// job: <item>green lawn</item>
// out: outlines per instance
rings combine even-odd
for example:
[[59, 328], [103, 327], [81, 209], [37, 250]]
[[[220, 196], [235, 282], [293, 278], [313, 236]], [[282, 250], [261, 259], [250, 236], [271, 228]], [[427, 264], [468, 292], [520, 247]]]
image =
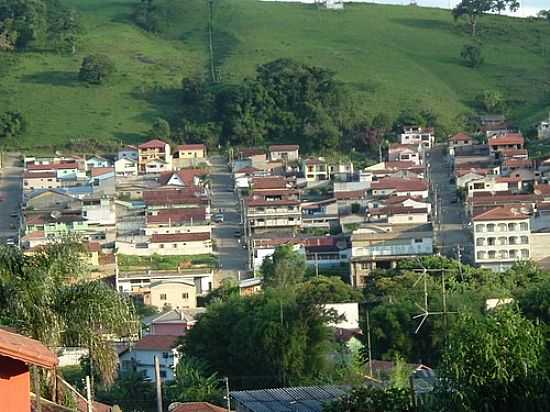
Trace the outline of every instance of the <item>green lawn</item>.
[[117, 257], [120, 270], [126, 271], [147, 268], [155, 270], [175, 270], [179, 265], [183, 268], [194, 267], [208, 267], [213, 268], [217, 267], [217, 258], [213, 255], [198, 255], [188, 256], [184, 255], [176, 256], [166, 256], [154, 255], [150, 257], [123, 255], [118, 255]]
[[[499, 16], [484, 17], [480, 24], [485, 63], [478, 71], [463, 67], [459, 58], [461, 47], [470, 40], [462, 24], [455, 24], [448, 11], [427, 8], [365, 4], [347, 4], [344, 11], [319, 11], [312, 5], [261, 2], [254, 0], [216, 0], [214, 8], [214, 48], [216, 68], [224, 82], [238, 82], [244, 77], [253, 76], [256, 65], [281, 57], [291, 57], [306, 63], [327, 67], [335, 71], [340, 79], [349, 83], [358, 97], [360, 108], [372, 115], [382, 111], [395, 115], [400, 109], [411, 107], [432, 108], [447, 125], [456, 124], [456, 118], [469, 109], [473, 97], [482, 89], [498, 89], [510, 100], [510, 116], [525, 126], [545, 116], [550, 108], [550, 24]], [[177, 89], [183, 76], [208, 76], [208, 13], [206, 0], [158, 0], [157, 4], [167, 5], [162, 35], [152, 35], [133, 25], [130, 19], [131, 7], [136, 0], [66, 0], [81, 11], [86, 28], [77, 56], [63, 56], [47, 52], [24, 53], [17, 58], [17, 63], [0, 77], [0, 110], [21, 110], [29, 122], [28, 131], [18, 143], [22, 147], [56, 145], [79, 139], [134, 142], [144, 139], [154, 117], [161, 116], [174, 120], [178, 119]], [[106, 53], [114, 59], [118, 72], [106, 86], [84, 87], [77, 82], [77, 72], [83, 56], [93, 52]]]

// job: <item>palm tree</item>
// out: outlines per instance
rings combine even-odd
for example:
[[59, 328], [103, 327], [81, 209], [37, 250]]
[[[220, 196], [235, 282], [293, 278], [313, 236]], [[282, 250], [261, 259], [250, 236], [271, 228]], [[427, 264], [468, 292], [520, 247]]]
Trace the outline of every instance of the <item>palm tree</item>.
[[86, 279], [87, 268], [82, 256], [84, 252], [82, 245], [78, 240], [69, 238], [61, 242], [50, 244], [31, 255], [25, 255], [17, 248], [0, 245], [0, 323], [15, 328], [18, 332], [38, 340], [50, 348], [61, 346], [74, 346], [87, 347], [90, 352], [90, 367], [96, 367], [103, 382], [107, 384], [112, 383], [116, 375], [117, 356], [109, 341], [114, 336], [124, 337], [135, 333], [136, 325], [133, 307], [130, 302], [116, 291], [101, 281]]

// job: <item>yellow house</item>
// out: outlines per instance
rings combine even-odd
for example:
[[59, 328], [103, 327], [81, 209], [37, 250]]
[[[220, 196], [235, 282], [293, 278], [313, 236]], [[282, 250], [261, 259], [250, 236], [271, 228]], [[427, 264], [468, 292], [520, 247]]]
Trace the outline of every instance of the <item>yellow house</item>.
[[167, 305], [173, 309], [180, 308], [196, 308], [197, 304], [197, 297], [196, 286], [192, 281], [178, 280], [166, 280], [151, 283], [150, 287], [144, 294], [144, 303], [161, 309]]
[[177, 147], [178, 155], [179, 159], [201, 159], [207, 157], [206, 145], [202, 144], [185, 144]]

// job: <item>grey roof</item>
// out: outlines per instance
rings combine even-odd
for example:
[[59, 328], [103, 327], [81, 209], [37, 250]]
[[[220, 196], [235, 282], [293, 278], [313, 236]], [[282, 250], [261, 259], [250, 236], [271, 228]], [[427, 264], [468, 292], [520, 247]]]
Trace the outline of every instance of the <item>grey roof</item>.
[[347, 387], [333, 386], [316, 386], [312, 387], [300, 387], [256, 390], [231, 392], [230, 395], [237, 403], [251, 412], [322, 412], [324, 403], [335, 399], [345, 394], [347, 390]]

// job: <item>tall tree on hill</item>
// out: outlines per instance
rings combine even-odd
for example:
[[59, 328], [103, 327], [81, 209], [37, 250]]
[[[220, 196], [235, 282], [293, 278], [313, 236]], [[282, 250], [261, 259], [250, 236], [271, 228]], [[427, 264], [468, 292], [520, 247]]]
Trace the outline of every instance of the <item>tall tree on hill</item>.
[[518, 9], [520, 5], [518, 0], [463, 0], [452, 10], [452, 14], [455, 19], [466, 16], [471, 28], [472, 37], [477, 35], [477, 25], [480, 17], [485, 14], [491, 12], [501, 12], [507, 9], [514, 11]]
[[15, 48], [19, 50], [27, 48], [30, 44], [46, 32], [47, 28], [47, 6], [42, 0], [0, 0], [0, 20], [5, 30], [9, 26], [16, 34]]

